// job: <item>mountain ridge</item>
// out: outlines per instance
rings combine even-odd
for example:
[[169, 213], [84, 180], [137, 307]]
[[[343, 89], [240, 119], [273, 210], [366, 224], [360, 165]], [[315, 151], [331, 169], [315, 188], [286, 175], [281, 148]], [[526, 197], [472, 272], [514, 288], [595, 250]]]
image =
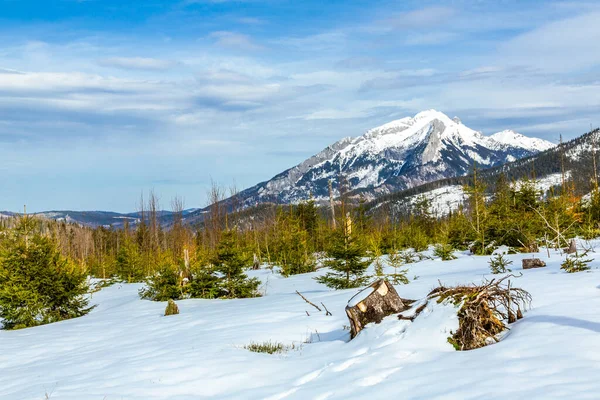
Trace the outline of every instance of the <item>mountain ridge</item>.
[[[406, 117], [388, 122], [368, 130], [361, 136], [343, 138], [333, 143], [311, 157], [263, 182], [237, 193], [235, 203], [246, 209], [263, 203], [294, 204], [312, 198], [323, 204], [329, 197], [329, 180], [333, 181], [334, 194], [339, 195], [339, 178], [343, 176], [351, 193], [372, 202], [378, 198], [432, 182], [466, 175], [475, 164], [482, 169], [494, 167], [525, 158], [555, 147], [553, 143], [537, 138], [531, 138], [509, 129], [487, 136], [464, 125], [458, 117], [451, 118], [439, 111], [430, 109], [418, 113], [412, 117]], [[121, 226], [126, 218], [133, 224], [140, 217], [135, 213], [118, 213], [98, 211], [52, 211], [38, 214], [44, 217], [95, 226], [108, 225]], [[202, 220], [207, 208], [185, 211], [185, 219], [189, 224]], [[160, 220], [167, 225], [173, 217], [166, 211]], [[224, 203], [232, 205], [234, 199], [225, 199]], [[15, 213], [0, 212], [1, 216]]]
[[368, 130], [363, 136], [342, 138], [308, 159], [268, 180], [242, 191], [239, 196], [246, 207], [267, 201], [279, 203], [295, 203], [306, 200], [311, 196], [318, 201], [327, 200], [329, 180], [336, 181], [339, 175], [344, 175], [351, 189], [371, 200], [379, 195], [393, 192], [442, 178], [465, 174], [475, 162], [483, 168], [495, 166], [522, 158], [553, 147], [553, 143], [537, 138], [530, 138], [509, 130], [503, 131], [487, 136], [466, 126], [457, 118], [452, 119], [437, 110], [426, 110], [415, 115], [392, 121]]

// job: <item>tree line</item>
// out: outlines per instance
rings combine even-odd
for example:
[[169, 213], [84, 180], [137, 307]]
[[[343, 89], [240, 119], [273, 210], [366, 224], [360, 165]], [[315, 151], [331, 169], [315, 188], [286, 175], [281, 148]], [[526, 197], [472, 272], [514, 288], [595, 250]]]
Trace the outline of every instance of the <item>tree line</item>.
[[[597, 185], [584, 197], [576, 179], [565, 179], [557, 190], [542, 193], [531, 178], [515, 182], [500, 173], [492, 184], [475, 169], [464, 186], [466, 202], [443, 216], [433, 215], [429, 198], [423, 195], [400, 213], [370, 209], [367, 203], [340, 188], [341, 196], [332, 203], [334, 207], [318, 206], [313, 199], [294, 205], [265, 205], [243, 210], [233, 202], [224, 203], [226, 190], [213, 185], [209, 195], [211, 204], [200, 223], [193, 225], [186, 224], [183, 201], [177, 198], [172, 200], [173, 219], [169, 226], [162, 226], [159, 221], [161, 206], [154, 192], [140, 200], [140, 219], [119, 228], [109, 227], [94, 228], [24, 216], [0, 220], [0, 317], [7, 328], [24, 327], [79, 315], [90, 310], [80, 295], [89, 289], [87, 277], [147, 283], [140, 292], [141, 297], [156, 300], [187, 298], [236, 298], [261, 296], [260, 280], [248, 277], [248, 270], [266, 265], [274, 267], [283, 276], [313, 272], [322, 267], [329, 268], [316, 279], [335, 289], [358, 287], [368, 282], [367, 267], [375, 260], [376, 273], [397, 283], [408, 281], [400, 268], [430, 246], [435, 246], [435, 254], [443, 259], [451, 259], [454, 250], [469, 250], [474, 254], [489, 255], [500, 246], [507, 246], [514, 252], [536, 252], [540, 246], [559, 247], [567, 246], [571, 237], [591, 238], [600, 236], [600, 196]], [[386, 276], [379, 265], [384, 254], [388, 264], [396, 273]], [[67, 305], [65, 310], [58, 304], [62, 301]]]

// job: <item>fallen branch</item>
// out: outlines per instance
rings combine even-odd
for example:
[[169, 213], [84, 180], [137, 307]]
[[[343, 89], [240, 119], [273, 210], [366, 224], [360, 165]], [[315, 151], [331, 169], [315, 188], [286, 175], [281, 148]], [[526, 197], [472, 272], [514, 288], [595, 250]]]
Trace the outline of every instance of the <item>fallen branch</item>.
[[398, 317], [399, 320], [403, 320], [414, 321], [419, 315], [427, 306], [429, 300], [427, 299], [426, 298], [425, 302], [415, 309], [413, 314], [411, 315], [404, 315], [404, 313], [399, 314]]
[[321, 308], [316, 305], [310, 301], [298, 291], [296, 289], [296, 293], [305, 301], [309, 304], [316, 308], [319, 312], [322, 311]]
[[326, 316], [332, 316], [332, 314], [327, 308], [322, 301], [321, 303], [324, 308], [326, 312]]

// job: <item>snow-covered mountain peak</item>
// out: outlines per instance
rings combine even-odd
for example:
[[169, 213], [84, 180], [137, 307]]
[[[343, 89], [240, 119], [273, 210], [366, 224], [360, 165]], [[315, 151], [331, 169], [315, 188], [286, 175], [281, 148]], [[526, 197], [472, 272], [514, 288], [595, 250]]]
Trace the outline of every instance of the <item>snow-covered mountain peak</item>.
[[342, 174], [352, 190], [359, 191], [369, 198], [396, 190], [401, 190], [434, 180], [466, 174], [476, 164], [482, 168], [495, 166], [543, 151], [553, 146], [550, 142], [539, 139], [529, 138], [512, 131], [500, 132], [492, 136], [487, 136], [463, 124], [457, 117], [451, 118], [439, 111], [433, 109], [420, 112], [413, 116], [395, 120], [369, 130], [362, 136], [354, 138], [345, 138], [329, 146], [311, 158], [265, 182], [243, 192], [246, 204], [255, 204], [261, 201], [273, 201], [285, 203], [294, 203], [308, 199], [311, 195], [318, 200], [325, 200], [328, 196], [328, 181], [336, 181]]
[[516, 147], [527, 149], [537, 149], [537, 151], [542, 151], [547, 150], [555, 146], [555, 144], [545, 140], [537, 138], [533, 138], [527, 137], [523, 135], [512, 130], [504, 130], [494, 134], [489, 137], [492, 140], [501, 144]]
[[432, 120], [438, 118], [436, 119], [447, 120], [451, 120], [447, 115], [442, 112], [439, 111], [434, 109], [428, 109], [430, 110], [425, 110], [418, 113], [412, 118], [417, 121], [422, 120]]
[[432, 109], [420, 112], [413, 117], [406, 117], [396, 120], [387, 123], [371, 129], [365, 134], [365, 137], [371, 137], [400, 132], [410, 127], [417, 126], [422, 126], [436, 119], [438, 119], [444, 122], [451, 121], [446, 115], [436, 110]]

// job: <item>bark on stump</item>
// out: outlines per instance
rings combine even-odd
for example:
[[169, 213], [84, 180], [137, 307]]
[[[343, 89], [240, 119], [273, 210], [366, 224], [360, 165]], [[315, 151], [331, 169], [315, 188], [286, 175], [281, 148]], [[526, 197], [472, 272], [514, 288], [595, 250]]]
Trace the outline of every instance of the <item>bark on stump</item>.
[[351, 334], [351, 340], [363, 329], [365, 325], [372, 322], [379, 323], [386, 316], [404, 311], [409, 308], [410, 300], [402, 299], [391, 284], [384, 280], [378, 280], [351, 298], [345, 310], [350, 322]]
[[523, 269], [528, 269], [545, 267], [546, 263], [538, 258], [533, 258], [531, 259], [523, 259], [522, 261], [522, 265]]

